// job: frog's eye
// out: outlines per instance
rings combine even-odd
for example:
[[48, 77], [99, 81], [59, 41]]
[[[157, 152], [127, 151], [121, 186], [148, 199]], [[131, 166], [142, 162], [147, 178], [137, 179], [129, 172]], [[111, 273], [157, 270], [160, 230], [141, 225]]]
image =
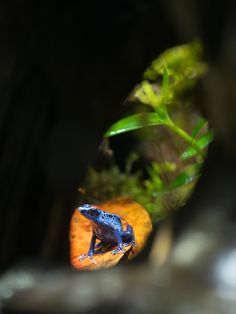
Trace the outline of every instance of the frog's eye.
[[96, 210], [89, 210], [88, 213], [92, 216], [97, 216], [95, 217], [99, 216], [99, 212]]

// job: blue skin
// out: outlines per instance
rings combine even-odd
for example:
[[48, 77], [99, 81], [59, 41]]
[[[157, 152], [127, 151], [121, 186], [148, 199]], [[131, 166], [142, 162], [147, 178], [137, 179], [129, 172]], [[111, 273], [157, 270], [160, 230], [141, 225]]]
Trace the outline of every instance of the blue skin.
[[[86, 258], [87, 256], [92, 257], [94, 253], [95, 248], [103, 244], [112, 243], [117, 244], [117, 248], [111, 252], [114, 254], [125, 251], [122, 245], [127, 246], [132, 244], [136, 247], [135, 240], [133, 230], [131, 225], [127, 224], [127, 227], [125, 231], [123, 229], [120, 216], [106, 212], [100, 209], [93, 207], [88, 204], [84, 204], [78, 208], [81, 214], [91, 221], [92, 229], [92, 236], [89, 249], [87, 255], [80, 256], [80, 260]], [[102, 240], [101, 242], [95, 247], [96, 239]]]

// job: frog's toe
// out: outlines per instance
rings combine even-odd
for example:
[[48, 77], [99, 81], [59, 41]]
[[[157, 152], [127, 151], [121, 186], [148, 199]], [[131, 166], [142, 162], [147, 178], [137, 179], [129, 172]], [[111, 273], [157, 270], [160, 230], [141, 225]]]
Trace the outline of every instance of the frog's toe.
[[114, 255], [118, 253], [124, 253], [125, 251], [126, 250], [122, 248], [118, 248], [114, 250], [110, 253], [112, 253]]
[[127, 247], [131, 245], [133, 243], [124, 243], [124, 246]]
[[82, 261], [87, 258], [92, 259], [94, 258], [94, 255], [93, 255], [83, 254], [85, 255], [81, 255], [78, 257], [79, 261]]
[[127, 247], [131, 245], [134, 245], [132, 246], [136, 247], [136, 244], [133, 240], [132, 242], [124, 243], [124, 246]]
[[86, 254], [82, 254], [84, 255], [80, 255], [78, 258], [80, 262], [81, 261], [88, 257], [88, 255]]

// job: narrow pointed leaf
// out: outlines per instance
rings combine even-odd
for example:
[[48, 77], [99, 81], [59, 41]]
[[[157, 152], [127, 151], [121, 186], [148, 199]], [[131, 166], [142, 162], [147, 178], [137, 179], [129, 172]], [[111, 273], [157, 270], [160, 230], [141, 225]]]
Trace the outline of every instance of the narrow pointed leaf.
[[109, 128], [105, 134], [105, 137], [108, 137], [135, 130], [148, 126], [152, 126], [157, 125], [164, 124], [164, 120], [159, 117], [158, 114], [154, 113], [142, 113], [140, 114], [135, 114], [122, 119], [115, 123]]
[[168, 88], [169, 82], [169, 76], [167, 67], [165, 64], [163, 71], [163, 75], [162, 88], [164, 89]]
[[192, 182], [197, 176], [196, 174], [194, 175], [195, 174], [190, 175], [184, 172], [185, 173], [181, 173], [168, 187], [167, 190], [172, 189], [174, 189], [180, 187], [184, 185]]
[[[210, 130], [209, 131], [196, 141], [200, 148], [203, 149], [207, 146], [208, 146], [208, 144], [212, 142], [214, 138], [213, 132], [214, 131]], [[192, 157], [196, 155], [197, 153], [193, 147], [189, 147], [188, 149], [181, 154], [180, 158], [181, 160], [185, 160]]]
[[169, 190], [175, 189], [184, 185], [188, 184], [192, 182], [198, 177], [199, 177], [199, 172], [202, 166], [201, 162], [200, 164], [195, 164], [188, 167], [170, 183], [166, 189]]
[[207, 120], [202, 118], [199, 118], [196, 125], [193, 130], [191, 134], [192, 137], [195, 138], [201, 130], [207, 123]]

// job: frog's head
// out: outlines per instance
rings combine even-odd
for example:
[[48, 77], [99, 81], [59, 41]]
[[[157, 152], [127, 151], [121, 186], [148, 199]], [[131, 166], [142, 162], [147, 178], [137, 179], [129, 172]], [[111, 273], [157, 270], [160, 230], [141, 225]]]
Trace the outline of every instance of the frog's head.
[[78, 209], [82, 215], [86, 216], [85, 217], [94, 221], [100, 214], [100, 210], [99, 209], [92, 206], [88, 204], [84, 204], [80, 206], [79, 205]]

